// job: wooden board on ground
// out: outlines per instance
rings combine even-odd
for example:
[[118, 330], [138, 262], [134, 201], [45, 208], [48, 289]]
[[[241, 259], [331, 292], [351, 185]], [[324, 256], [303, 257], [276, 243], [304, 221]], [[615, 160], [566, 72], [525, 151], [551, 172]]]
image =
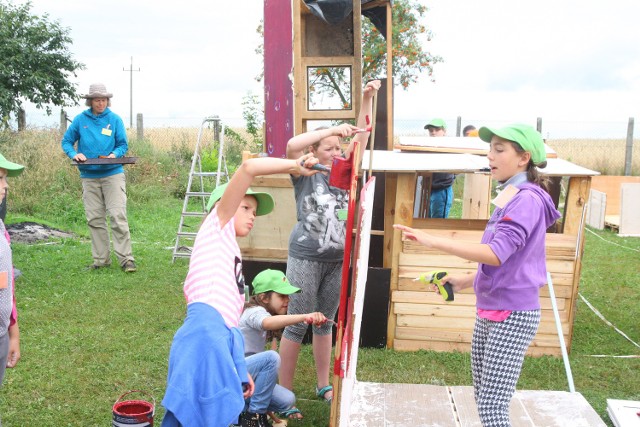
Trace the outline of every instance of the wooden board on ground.
[[607, 399], [607, 412], [615, 427], [623, 427], [640, 426], [640, 418], [638, 414], [640, 414], [640, 401], [621, 400], [611, 399]]
[[[421, 384], [408, 384], [356, 382], [354, 390], [350, 420], [350, 427], [362, 427], [421, 426], [428, 427], [482, 427], [473, 395], [473, 388], [469, 386], [441, 386]], [[524, 391], [517, 391], [510, 405], [511, 422], [513, 427], [567, 427], [604, 427], [607, 426], [580, 393], [572, 393], [560, 391]]]

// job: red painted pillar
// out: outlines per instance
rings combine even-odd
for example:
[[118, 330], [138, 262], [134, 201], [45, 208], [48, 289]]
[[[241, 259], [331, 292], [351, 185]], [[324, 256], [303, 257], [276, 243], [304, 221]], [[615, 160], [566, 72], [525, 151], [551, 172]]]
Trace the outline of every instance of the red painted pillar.
[[293, 83], [289, 77], [292, 71], [293, 61], [292, 6], [291, 1], [283, 0], [264, 0], [264, 99], [265, 121], [265, 144], [267, 154], [271, 157], [286, 157], [286, 143], [293, 135], [293, 115], [294, 111], [293, 100]]

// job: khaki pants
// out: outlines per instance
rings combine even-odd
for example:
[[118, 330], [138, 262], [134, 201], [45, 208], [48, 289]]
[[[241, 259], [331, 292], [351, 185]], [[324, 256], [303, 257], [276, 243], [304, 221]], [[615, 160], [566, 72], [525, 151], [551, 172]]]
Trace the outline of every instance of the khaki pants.
[[114, 251], [118, 259], [119, 265], [123, 266], [129, 260], [133, 261], [131, 241], [126, 211], [126, 186], [124, 172], [103, 178], [82, 178], [84, 208], [91, 236], [93, 261], [94, 265], [107, 265], [111, 264], [109, 235], [106, 218], [108, 214], [113, 238]]

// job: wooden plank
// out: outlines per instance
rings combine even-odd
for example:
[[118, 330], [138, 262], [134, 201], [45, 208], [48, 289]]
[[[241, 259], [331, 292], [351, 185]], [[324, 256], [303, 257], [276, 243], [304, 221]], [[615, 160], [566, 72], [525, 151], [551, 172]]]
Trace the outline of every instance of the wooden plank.
[[87, 165], [97, 165], [120, 164], [135, 164], [137, 160], [137, 157], [130, 157], [110, 158], [103, 157], [99, 158], [87, 158], [84, 162], [80, 162], [72, 161], [72, 166]]
[[[395, 223], [412, 226], [414, 201], [415, 195], [416, 174], [405, 174], [398, 175], [396, 182], [396, 186], [394, 210], [394, 219]], [[393, 239], [391, 242], [391, 252], [392, 256], [391, 263], [391, 275], [390, 292], [393, 293], [397, 288], [399, 261], [398, 255], [401, 250], [401, 246], [402, 232], [393, 228]], [[391, 347], [395, 330], [395, 315], [391, 306], [389, 313], [387, 340], [387, 346]]]
[[423, 427], [456, 426], [455, 412], [446, 387], [426, 384], [371, 383], [357, 382], [354, 388], [354, 397], [351, 415], [349, 421], [349, 427], [364, 427], [419, 426]]
[[430, 350], [441, 352], [456, 352], [469, 353], [471, 349], [470, 343], [441, 342], [437, 341], [414, 340], [394, 339], [393, 344], [393, 348], [398, 351], [407, 351]]
[[640, 183], [636, 184], [632, 183], [626, 183], [621, 185], [620, 218], [620, 223], [619, 234], [622, 236], [640, 236], [640, 214], [637, 213], [640, 212]]
[[571, 177], [569, 180], [569, 186], [566, 199], [564, 216], [563, 221], [564, 227], [563, 234], [577, 235], [581, 232], [580, 228], [584, 208], [589, 196], [591, 177]]
[[[451, 386], [449, 389], [454, 403], [460, 427], [483, 427], [479, 417], [473, 391], [473, 387], [467, 386]], [[512, 427], [531, 427], [532, 425], [528, 416], [524, 408], [517, 399], [512, 399], [509, 410], [510, 414], [510, 419]]]
[[515, 397], [522, 403], [535, 426], [562, 427], [570, 426], [575, 427], [605, 427], [606, 425], [582, 395], [576, 392], [573, 393], [561, 391], [541, 391], [533, 390], [531, 391], [517, 391]]
[[607, 197], [606, 193], [591, 188], [587, 210], [587, 225], [600, 230], [604, 229], [605, 213], [607, 201]]
[[464, 185], [462, 205], [462, 218], [477, 219], [488, 219], [490, 216], [491, 181], [491, 176], [486, 174], [464, 174]]

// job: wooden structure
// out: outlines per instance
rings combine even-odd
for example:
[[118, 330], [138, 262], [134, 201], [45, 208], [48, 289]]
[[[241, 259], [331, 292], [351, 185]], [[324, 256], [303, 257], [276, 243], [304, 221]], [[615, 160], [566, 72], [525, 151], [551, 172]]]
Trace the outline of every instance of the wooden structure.
[[640, 202], [637, 193], [638, 190], [634, 190], [633, 184], [640, 185], [640, 176], [599, 176], [593, 178], [591, 189], [600, 193], [595, 193], [591, 195], [591, 199], [595, 202], [590, 207], [590, 215], [595, 219], [588, 224], [594, 224], [597, 228], [601, 229], [600, 223], [624, 235], [640, 235], [640, 215], [637, 214]]
[[[484, 174], [489, 164], [485, 157], [464, 154], [417, 153], [381, 151], [375, 150], [373, 156], [373, 170], [386, 172], [384, 235], [384, 267], [391, 268], [391, 297], [386, 346], [400, 350], [470, 351], [471, 334], [475, 318], [475, 297], [471, 289], [457, 295], [455, 301], [446, 303], [437, 295], [414, 280], [420, 273], [436, 269], [446, 270], [452, 273], [470, 273], [476, 270], [477, 264], [439, 251], [429, 250], [410, 241], [402, 241], [400, 232], [392, 228], [393, 223], [405, 224], [434, 234], [477, 243], [487, 223], [486, 219], [421, 219], [413, 217], [416, 181], [418, 174], [429, 174], [433, 172], [444, 172], [474, 174]], [[565, 341], [570, 348], [583, 249], [583, 214], [589, 191], [591, 177], [598, 173], [559, 159], [550, 159], [544, 173], [550, 176], [569, 177], [569, 186], [564, 208], [564, 214], [557, 233], [547, 233], [547, 266], [553, 280]], [[561, 353], [547, 288], [541, 289], [542, 320], [539, 330], [529, 350], [528, 355], [560, 355]], [[366, 165], [369, 153], [363, 158]]]

